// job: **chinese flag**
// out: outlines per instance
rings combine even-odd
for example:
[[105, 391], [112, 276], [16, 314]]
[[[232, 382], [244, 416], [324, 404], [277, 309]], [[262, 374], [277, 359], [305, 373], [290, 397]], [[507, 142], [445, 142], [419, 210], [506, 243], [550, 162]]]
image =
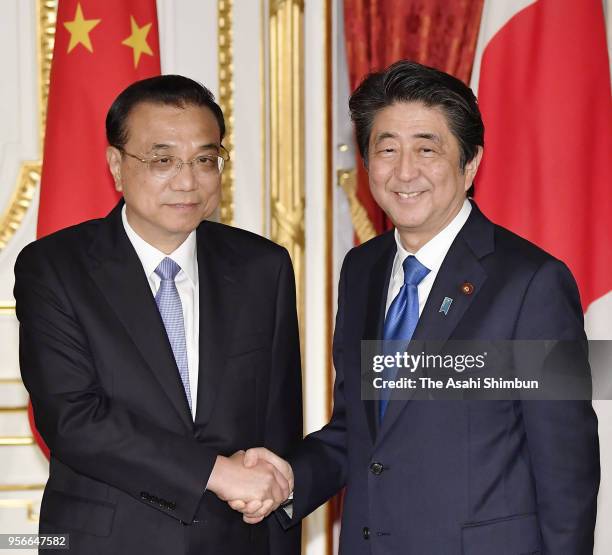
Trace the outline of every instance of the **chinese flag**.
[[[486, 0], [474, 72], [473, 88], [477, 91], [486, 129], [484, 158], [476, 180], [476, 198], [484, 212], [494, 221], [529, 239], [566, 263], [577, 280], [585, 316], [585, 328], [590, 339], [612, 339], [612, 259], [610, 243], [612, 236], [612, 111], [609, 65], [602, 0]], [[602, 463], [602, 478], [599, 499], [595, 554], [611, 553], [612, 529], [605, 525], [612, 520], [612, 467]], [[612, 402], [597, 401], [593, 403], [598, 413], [601, 461], [612, 460]], [[609, 375], [611, 360], [603, 368], [593, 365], [594, 384], [600, 376]]]
[[105, 116], [114, 98], [128, 85], [137, 80], [160, 74], [160, 58], [155, 0], [59, 0], [46, 125], [37, 236], [42, 237], [59, 229], [93, 218], [105, 216], [119, 199], [106, 164]]
[[[106, 164], [105, 116], [114, 98], [128, 85], [137, 80], [160, 74], [160, 58], [156, 6], [155, 0], [59, 0], [49, 94], [45, 136], [37, 235], [41, 237], [68, 226], [90, 219], [105, 216], [119, 199]], [[35, 439], [48, 458], [48, 450], [35, 428], [30, 407], [30, 420]]]

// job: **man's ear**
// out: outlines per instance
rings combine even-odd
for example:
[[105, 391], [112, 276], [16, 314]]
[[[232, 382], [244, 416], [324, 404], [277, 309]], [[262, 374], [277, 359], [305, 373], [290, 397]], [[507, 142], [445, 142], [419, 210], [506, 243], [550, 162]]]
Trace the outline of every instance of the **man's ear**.
[[106, 152], [106, 157], [109, 169], [113, 177], [115, 184], [115, 189], [118, 191], [122, 191], [121, 174], [121, 160], [122, 162], [121, 152], [116, 147], [112, 146], [108, 146]]
[[472, 185], [480, 164], [482, 159], [483, 153], [484, 151], [482, 146], [478, 146], [477, 151], [474, 157], [466, 164], [464, 172], [465, 176], [465, 181], [464, 186], [466, 191], [468, 191]]

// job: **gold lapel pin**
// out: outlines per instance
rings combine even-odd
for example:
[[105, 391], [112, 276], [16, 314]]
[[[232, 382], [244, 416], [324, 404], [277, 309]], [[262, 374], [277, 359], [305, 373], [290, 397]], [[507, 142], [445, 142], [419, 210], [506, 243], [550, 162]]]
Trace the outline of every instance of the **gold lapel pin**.
[[462, 284], [460, 288], [461, 292], [465, 295], [470, 295], [473, 293], [474, 289], [474, 285], [471, 283], [466, 281]]

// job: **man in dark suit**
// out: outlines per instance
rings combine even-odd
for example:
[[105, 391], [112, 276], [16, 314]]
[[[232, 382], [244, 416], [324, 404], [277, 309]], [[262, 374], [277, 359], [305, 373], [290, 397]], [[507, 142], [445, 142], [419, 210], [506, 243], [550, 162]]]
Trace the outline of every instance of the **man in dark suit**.
[[258, 500], [265, 511], [276, 507], [289, 496], [290, 483], [268, 462], [249, 470], [242, 464], [243, 448], [261, 444], [284, 455], [302, 438], [300, 359], [293, 270], [286, 250], [254, 234], [205, 220], [219, 203], [221, 174], [227, 155], [221, 144], [225, 132], [223, 113], [208, 90], [188, 78], [167, 75], [136, 82], [118, 96], [107, 115], [108, 164], [123, 199], [106, 218], [89, 221], [51, 235], [26, 246], [16, 262], [15, 298], [20, 327], [20, 361], [23, 380], [31, 396], [37, 427], [51, 450], [50, 473], [41, 506], [40, 533], [69, 533], [72, 554], [299, 554], [300, 530], [284, 531], [274, 517], [252, 528], [225, 503], [234, 499]]
[[[362, 340], [584, 340], [583, 321], [576, 283], [564, 264], [518, 236], [490, 222], [467, 196], [482, 156], [485, 129], [472, 91], [451, 75], [404, 60], [366, 78], [349, 100], [360, 151], [369, 174], [371, 192], [396, 228], [348, 252], [340, 277], [334, 345], [335, 381], [333, 414], [329, 425], [307, 437], [286, 463], [263, 448], [246, 451], [245, 465], [266, 459], [295, 480], [292, 513], [276, 512], [289, 527], [346, 485], [339, 552], [348, 555], [536, 555], [585, 555], [592, 553], [599, 475], [597, 421], [589, 400], [523, 401], [516, 397], [506, 400], [402, 400], [394, 394], [378, 401], [362, 400], [360, 345]], [[250, 522], [257, 522], [256, 504], [233, 503]]]

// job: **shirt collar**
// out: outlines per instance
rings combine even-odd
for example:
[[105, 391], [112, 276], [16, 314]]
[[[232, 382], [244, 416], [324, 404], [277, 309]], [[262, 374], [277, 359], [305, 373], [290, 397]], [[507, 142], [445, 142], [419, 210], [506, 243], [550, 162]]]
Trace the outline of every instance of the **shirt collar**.
[[147, 242], [136, 233], [127, 220], [126, 210], [126, 206], [124, 205], [121, 213], [124, 229], [138, 256], [144, 269], [147, 279], [151, 276], [161, 261], [167, 256], [176, 262], [194, 285], [198, 285], [198, 278], [196, 248], [196, 234], [195, 230], [190, 233], [185, 241], [174, 251], [168, 255], [159, 250]]
[[424, 245], [415, 253], [411, 253], [403, 247], [397, 228], [394, 233], [397, 248], [397, 252], [392, 274], [393, 278], [397, 278], [400, 271], [404, 272], [402, 265], [406, 257], [412, 254], [435, 275], [437, 273], [449, 249], [455, 238], [467, 220], [472, 210], [471, 202], [466, 198], [459, 212], [448, 225]]

